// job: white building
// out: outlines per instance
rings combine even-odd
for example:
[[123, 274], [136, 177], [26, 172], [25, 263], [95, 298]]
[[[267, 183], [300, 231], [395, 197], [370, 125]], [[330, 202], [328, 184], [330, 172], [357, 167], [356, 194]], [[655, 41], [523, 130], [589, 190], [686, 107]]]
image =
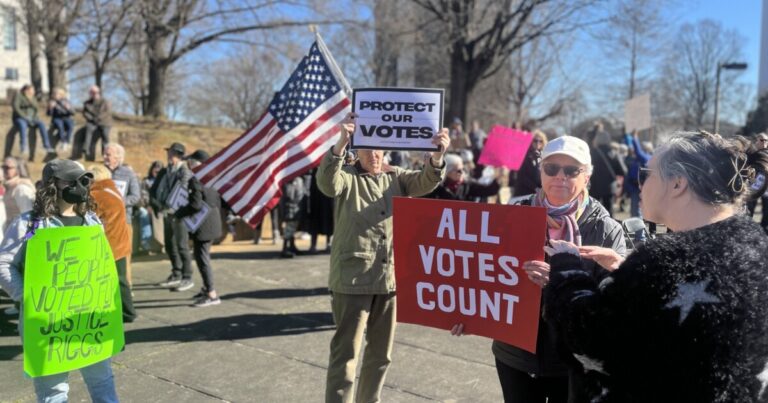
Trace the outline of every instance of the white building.
[[768, 92], [768, 0], [763, 0], [762, 5], [761, 41], [760, 44], [761, 51], [760, 60], [758, 90], [758, 96]]
[[[0, 99], [5, 99], [9, 90], [18, 90], [22, 85], [31, 83], [31, 74], [28, 39], [21, 20], [22, 12], [16, 0], [0, 0]], [[47, 92], [46, 68], [43, 54], [39, 61], [43, 80], [43, 89]]]

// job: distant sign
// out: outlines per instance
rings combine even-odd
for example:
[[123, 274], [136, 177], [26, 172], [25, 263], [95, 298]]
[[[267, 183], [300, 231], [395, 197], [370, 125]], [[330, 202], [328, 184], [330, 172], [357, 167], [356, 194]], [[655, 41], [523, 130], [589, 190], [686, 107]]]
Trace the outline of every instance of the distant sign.
[[356, 129], [351, 140], [351, 147], [355, 149], [404, 150], [437, 151], [437, 147], [432, 142], [432, 138], [439, 132], [443, 116], [443, 89], [391, 88], [362, 88], [353, 90], [353, 111], [358, 115]]
[[532, 134], [530, 133], [497, 125], [495, 125], [489, 134], [484, 146], [478, 162], [479, 164], [497, 167], [506, 167], [511, 170], [519, 170], [532, 141]]
[[652, 126], [651, 109], [650, 94], [644, 94], [633, 98], [625, 102], [625, 120], [626, 132], [630, 133], [634, 130], [639, 130], [650, 129]]

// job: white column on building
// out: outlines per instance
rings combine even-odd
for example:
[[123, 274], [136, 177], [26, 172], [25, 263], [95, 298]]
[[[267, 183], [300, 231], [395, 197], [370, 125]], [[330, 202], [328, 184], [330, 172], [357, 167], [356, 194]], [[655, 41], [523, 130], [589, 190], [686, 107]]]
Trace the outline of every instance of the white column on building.
[[760, 68], [759, 73], [758, 94], [761, 95], [768, 92], [768, 0], [763, 0], [762, 5], [762, 13], [760, 51]]

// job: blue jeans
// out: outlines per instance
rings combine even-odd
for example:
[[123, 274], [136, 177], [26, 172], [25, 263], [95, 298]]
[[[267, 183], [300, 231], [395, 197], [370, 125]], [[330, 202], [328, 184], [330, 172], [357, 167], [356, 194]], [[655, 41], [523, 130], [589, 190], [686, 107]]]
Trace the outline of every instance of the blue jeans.
[[60, 137], [61, 142], [66, 144], [70, 143], [71, 136], [74, 126], [74, 122], [72, 118], [66, 117], [68, 118], [52, 118], [52, 126], [55, 126], [58, 131], [59, 139]]
[[43, 141], [44, 146], [47, 151], [52, 151], [52, 149], [45, 124], [38, 119], [30, 122], [22, 118], [14, 118], [14, 125], [19, 129], [20, 137], [20, 142], [21, 152], [23, 153], [28, 150], [28, 128], [37, 128]]
[[[108, 359], [80, 369], [81, 373], [93, 402], [115, 403], [119, 402], [116, 392], [113, 375], [111, 367], [111, 359]], [[68, 378], [69, 372], [64, 373], [34, 378], [33, 377], [34, 388], [39, 402], [52, 403], [67, 402], [69, 389]]]

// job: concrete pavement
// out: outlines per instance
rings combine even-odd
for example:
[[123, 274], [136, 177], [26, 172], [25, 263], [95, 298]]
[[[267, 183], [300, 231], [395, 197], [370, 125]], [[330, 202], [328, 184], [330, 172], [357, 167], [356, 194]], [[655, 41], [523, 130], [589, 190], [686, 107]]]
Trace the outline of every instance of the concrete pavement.
[[[327, 291], [328, 255], [303, 256], [292, 259], [279, 259], [277, 246], [237, 242], [214, 247], [214, 272], [216, 287], [222, 298], [222, 305], [203, 308], [190, 307], [191, 297], [200, 287], [200, 278], [195, 268], [196, 287], [186, 292], [172, 292], [154, 285], [168, 276], [170, 266], [167, 260], [147, 258], [133, 263], [133, 279], [136, 305], [140, 316], [136, 322], [126, 325], [126, 350], [114, 358], [113, 367], [119, 396], [123, 402], [321, 402], [323, 398], [329, 344], [334, 328], [330, 310], [330, 298]], [[400, 323], [397, 332], [392, 363], [382, 397], [384, 402], [498, 402], [502, 400], [488, 339], [472, 336], [456, 338], [444, 331]], [[34, 402], [33, 383], [22, 374], [21, 342], [15, 329], [16, 321], [0, 316], [0, 402]], [[88, 401], [88, 394], [78, 372], [71, 374], [71, 401]], [[0, 309], [7, 307], [9, 300], [0, 302]]]

